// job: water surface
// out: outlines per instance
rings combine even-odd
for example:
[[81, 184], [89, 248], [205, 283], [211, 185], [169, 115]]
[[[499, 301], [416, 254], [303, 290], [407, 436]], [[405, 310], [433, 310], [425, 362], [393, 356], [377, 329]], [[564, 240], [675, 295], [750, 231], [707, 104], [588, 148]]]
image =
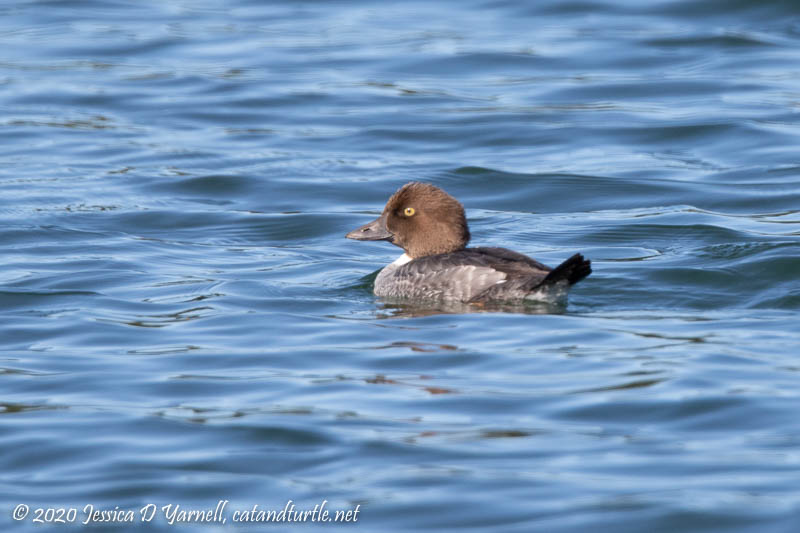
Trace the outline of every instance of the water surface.
[[[800, 524], [799, 315], [800, 303], [800, 8], [794, 1], [661, 1], [423, 2], [383, 6], [367, 2], [106, 2], [67, 0], [6, 3], [0, 7], [0, 433], [0, 525], [13, 530], [34, 530], [31, 518], [13, 521], [14, 506], [138, 510], [149, 503], [203, 509], [229, 499], [227, 525], [192, 524], [186, 530], [231, 531], [236, 509], [282, 509], [289, 499], [303, 510], [325, 501], [331, 509], [360, 509], [356, 528], [367, 531], [586, 532], [589, 528], [625, 532], [725, 531], [790, 533]], [[401, 253], [387, 243], [348, 242], [343, 234], [376, 216], [393, 190], [413, 179], [436, 183], [466, 205], [475, 245], [507, 246], [553, 266], [578, 250], [593, 260], [594, 274], [574, 288], [565, 309], [441, 310], [381, 302], [370, 292], [374, 273]], [[144, 530], [173, 531], [161, 513]], [[99, 525], [94, 531], [133, 529], [129, 524]], [[253, 532], [288, 525], [256, 524]]]

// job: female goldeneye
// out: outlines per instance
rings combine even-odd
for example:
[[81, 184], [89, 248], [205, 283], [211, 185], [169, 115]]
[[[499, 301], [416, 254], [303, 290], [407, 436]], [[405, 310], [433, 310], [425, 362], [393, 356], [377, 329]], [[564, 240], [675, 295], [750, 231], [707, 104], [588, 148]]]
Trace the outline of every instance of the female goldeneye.
[[386, 240], [404, 249], [405, 253], [394, 262], [382, 269], [375, 280], [374, 294], [384, 297], [420, 299], [451, 300], [470, 303], [503, 300], [519, 300], [523, 299], [551, 301], [563, 298], [569, 287], [591, 274], [590, 262], [578, 253], [552, 269], [527, 256], [504, 248], [492, 247], [466, 248], [470, 235], [463, 207], [457, 200], [438, 187], [426, 183], [412, 182], [403, 186], [391, 196], [379, 218], [347, 234], [347, 238], [358, 240]]

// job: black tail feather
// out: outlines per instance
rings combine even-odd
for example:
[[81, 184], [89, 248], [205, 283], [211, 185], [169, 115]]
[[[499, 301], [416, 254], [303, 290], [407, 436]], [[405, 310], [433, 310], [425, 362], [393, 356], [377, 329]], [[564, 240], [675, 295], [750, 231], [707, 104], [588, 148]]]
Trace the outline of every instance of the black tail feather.
[[591, 274], [591, 261], [584, 258], [582, 254], [576, 253], [552, 270], [547, 275], [542, 281], [540, 285], [544, 285], [566, 280], [571, 285], [575, 284]]

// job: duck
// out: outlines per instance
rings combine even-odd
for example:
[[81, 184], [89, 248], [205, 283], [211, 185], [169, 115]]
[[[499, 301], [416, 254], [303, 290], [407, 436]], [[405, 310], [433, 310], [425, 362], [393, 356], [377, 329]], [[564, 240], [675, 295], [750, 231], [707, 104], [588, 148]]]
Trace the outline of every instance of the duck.
[[381, 269], [374, 281], [374, 294], [380, 297], [398, 300], [428, 300], [473, 303], [521, 300], [551, 302], [564, 300], [570, 287], [591, 274], [591, 262], [578, 252], [553, 268], [523, 254], [501, 247], [467, 247], [471, 237], [464, 209], [461, 203], [442, 189], [432, 184], [414, 181], [405, 184], [389, 198], [380, 217], [347, 233], [345, 238], [362, 241], [387, 241], [403, 249], [403, 253], [398, 259]]

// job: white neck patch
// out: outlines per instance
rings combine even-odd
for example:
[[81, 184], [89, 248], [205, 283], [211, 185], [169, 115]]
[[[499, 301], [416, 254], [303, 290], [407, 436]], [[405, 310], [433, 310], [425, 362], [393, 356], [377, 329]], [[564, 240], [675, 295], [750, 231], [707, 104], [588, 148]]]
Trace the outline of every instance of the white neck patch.
[[393, 262], [392, 265], [399, 266], [401, 266], [409, 262], [413, 259], [405, 253], [404, 253]]

